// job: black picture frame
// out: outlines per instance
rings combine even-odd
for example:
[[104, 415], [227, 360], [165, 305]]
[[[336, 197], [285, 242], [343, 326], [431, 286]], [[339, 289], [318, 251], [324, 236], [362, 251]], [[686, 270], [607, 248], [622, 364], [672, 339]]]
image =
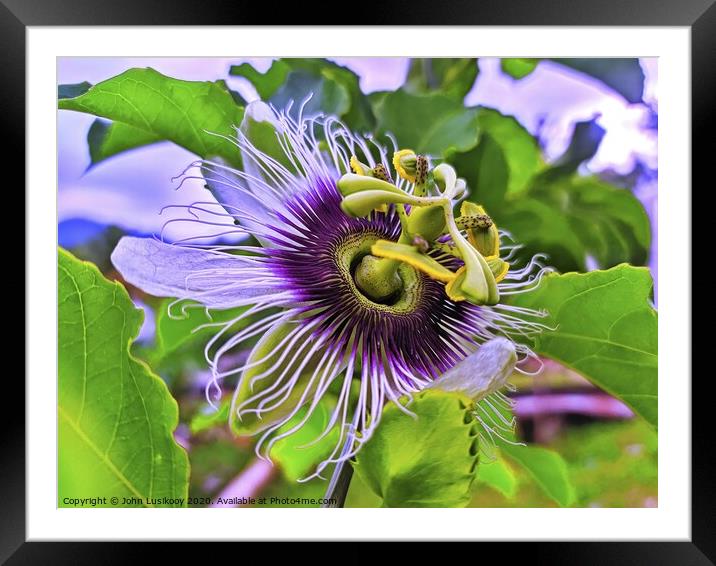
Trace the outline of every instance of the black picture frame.
[[[351, 24], [468, 25], [651, 26], [687, 26], [692, 32], [692, 178], [706, 180], [707, 155], [713, 161], [714, 94], [716, 90], [716, 7], [713, 0], [544, 0], [535, 3], [516, 0], [460, 0], [444, 4], [422, 0], [404, 4], [367, 3], [336, 5], [335, 16], [323, 4], [314, 11], [342, 23], [349, 19]], [[27, 26], [112, 25], [197, 25], [316, 24], [307, 3], [274, 5], [223, 0], [198, 3], [187, 0], [126, 0], [109, 2], [97, 0], [0, 0], [0, 40], [3, 56], [2, 123], [6, 141], [6, 163], [12, 164], [13, 180], [5, 188], [19, 193], [17, 176], [23, 175], [25, 159], [25, 34]], [[690, 542], [491, 543], [482, 545], [479, 550], [450, 551], [455, 560], [488, 560], [493, 551], [499, 560], [518, 556], [514, 550], [525, 551], [524, 560], [548, 564], [658, 564], [703, 565], [716, 563], [716, 519], [715, 486], [716, 470], [710, 456], [713, 449], [708, 392], [710, 373], [692, 382], [692, 534]], [[15, 414], [3, 414], [2, 438], [3, 462], [0, 471], [0, 562], [11, 564], [102, 564], [146, 560], [146, 551], [136, 543], [25, 543], [25, 440], [24, 383], [16, 376], [5, 376], [3, 394], [14, 401]], [[175, 553], [187, 562], [191, 557], [185, 546], [152, 545], [168, 563]], [[217, 560], [224, 548], [213, 545], [210, 555], [201, 550], [204, 559]], [[352, 562], [367, 554], [349, 553]], [[669, 376], [687, 382], [688, 376]], [[307, 558], [321, 558], [311, 551]]]

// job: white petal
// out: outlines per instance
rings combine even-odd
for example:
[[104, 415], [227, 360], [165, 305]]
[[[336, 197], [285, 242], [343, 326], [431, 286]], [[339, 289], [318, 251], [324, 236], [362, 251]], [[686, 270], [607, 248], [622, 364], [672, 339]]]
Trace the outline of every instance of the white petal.
[[126, 281], [152, 295], [157, 296], [193, 299], [211, 308], [227, 308], [256, 302], [255, 298], [276, 292], [272, 285], [250, 283], [246, 279], [257, 277], [257, 271], [263, 268], [250, 258], [206, 250], [190, 248], [166, 243], [150, 238], [122, 237], [111, 256], [111, 261]]
[[514, 344], [506, 338], [499, 337], [488, 341], [481, 345], [478, 350], [468, 356], [446, 372], [431, 385], [431, 387], [451, 392], [462, 392], [474, 400], [479, 400], [503, 387], [508, 377], [512, 374], [517, 358]]

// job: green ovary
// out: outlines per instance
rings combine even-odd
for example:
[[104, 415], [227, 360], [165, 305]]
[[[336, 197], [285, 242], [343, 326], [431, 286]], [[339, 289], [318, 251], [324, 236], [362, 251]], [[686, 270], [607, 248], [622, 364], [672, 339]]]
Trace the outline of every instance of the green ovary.
[[380, 258], [370, 255], [366, 255], [360, 261], [355, 270], [354, 279], [357, 286], [367, 297], [379, 302], [384, 302], [388, 301], [402, 290], [403, 284], [398, 272], [399, 262], [390, 259]]
[[337, 265], [349, 289], [363, 307], [373, 310], [396, 314], [406, 314], [414, 311], [420, 303], [424, 292], [423, 278], [414, 268], [402, 262], [373, 256], [370, 252], [372, 246], [381, 239], [381, 235], [369, 232], [357, 234], [343, 241], [336, 247], [335, 256]]

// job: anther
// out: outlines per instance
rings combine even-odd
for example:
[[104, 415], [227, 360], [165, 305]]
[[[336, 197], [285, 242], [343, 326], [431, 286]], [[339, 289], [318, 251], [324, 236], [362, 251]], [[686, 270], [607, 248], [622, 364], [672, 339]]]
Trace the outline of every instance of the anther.
[[423, 155], [417, 155], [416, 158], [415, 171], [416, 169], [415, 180], [416, 185], [423, 185], [427, 180], [429, 166], [429, 162], [427, 158]]
[[373, 168], [372, 172], [374, 177], [382, 180], [388, 182], [392, 183], [392, 179], [389, 172], [385, 166], [381, 163]]
[[492, 220], [487, 214], [467, 214], [456, 219], [457, 226], [461, 229], [481, 229], [485, 230], [489, 228], [494, 224]]

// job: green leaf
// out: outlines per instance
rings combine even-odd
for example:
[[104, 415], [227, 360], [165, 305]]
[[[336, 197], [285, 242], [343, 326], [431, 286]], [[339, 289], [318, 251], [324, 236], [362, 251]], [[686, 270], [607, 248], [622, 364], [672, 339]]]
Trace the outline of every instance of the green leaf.
[[381, 105], [386, 96], [393, 91], [375, 91], [370, 93], [366, 97], [371, 107], [375, 108]]
[[510, 173], [509, 166], [504, 148], [488, 133], [482, 132], [477, 147], [468, 152], [455, 155], [451, 160], [459, 176], [465, 178], [469, 192], [468, 200], [481, 205], [490, 213], [499, 209], [503, 204], [508, 188]]
[[515, 79], [521, 79], [532, 73], [537, 66], [540, 60], [535, 58], [503, 58], [501, 61], [501, 68], [504, 73]]
[[573, 176], [550, 179], [548, 171], [537, 178], [529, 190], [507, 200], [499, 211], [489, 211], [497, 220], [500, 226], [510, 231], [516, 240], [525, 246], [524, 253], [530, 255], [543, 252], [548, 254], [550, 264], [562, 271], [586, 270], [586, 256], [590, 254], [603, 269], [625, 262], [640, 265], [646, 264], [651, 239], [649, 219], [642, 204], [630, 191], [615, 187], [594, 177], [581, 177]]
[[264, 73], [259, 72], [250, 63], [245, 63], [238, 65], [231, 65], [229, 72], [230, 75], [243, 77], [250, 81], [257, 91], [262, 100], [269, 100], [284, 82], [290, 70], [289, 64], [282, 60], [278, 60], [273, 62], [268, 70]]
[[363, 93], [360, 87], [359, 77], [349, 69], [325, 59], [313, 58], [290, 58], [283, 60], [295, 71], [301, 71], [321, 76], [324, 80], [333, 82], [340, 86], [348, 95], [350, 103], [348, 109], [339, 117], [354, 131], [366, 132], [373, 129], [375, 125], [375, 117], [367, 98]]
[[58, 108], [88, 113], [130, 126], [156, 138], [171, 141], [202, 157], [219, 156], [236, 165], [240, 164], [239, 153], [234, 143], [220, 136], [234, 136], [234, 126], [240, 125], [244, 109], [238, 105], [223, 81], [211, 82], [184, 81], [167, 77], [152, 69], [134, 68], [98, 84], [76, 97], [59, 99]]
[[[270, 102], [277, 108], [288, 108], [292, 103], [291, 113], [295, 116], [301, 107], [305, 116], [312, 116], [323, 113], [340, 117], [349, 111], [351, 102], [349, 93], [343, 85], [330, 79], [302, 70], [290, 72], [285, 82], [271, 98]], [[303, 103], [309, 95], [313, 95], [304, 106]]]
[[476, 146], [478, 141], [477, 109], [465, 108], [461, 102], [442, 93], [424, 94], [412, 94], [401, 90], [384, 94], [379, 100], [374, 108], [377, 119], [377, 130], [380, 136], [390, 132], [395, 136], [400, 147], [411, 149], [419, 153], [426, 153], [437, 157], [446, 156], [454, 152], [465, 152]]
[[478, 74], [477, 58], [413, 58], [410, 62], [407, 78], [404, 88], [407, 92], [420, 94], [438, 91], [454, 98], [462, 100], [472, 87]]
[[357, 474], [383, 501], [384, 507], [464, 507], [469, 501], [478, 456], [477, 426], [467, 412], [467, 403], [458, 395], [435, 390], [429, 390], [418, 395], [409, 408], [418, 418], [406, 414], [392, 403], [384, 408], [380, 424], [358, 454], [354, 467]]
[[[271, 458], [278, 463], [285, 477], [290, 481], [296, 481], [306, 476], [322, 461], [329, 456], [339, 440], [340, 431], [338, 426], [334, 426], [324, 437], [314, 443], [329, 423], [331, 414], [327, 403], [323, 400], [316, 407], [311, 415], [299, 430], [287, 437], [277, 441], [271, 450]], [[290, 430], [301, 422], [306, 414], [308, 407], [304, 407], [288, 422], [279, 429], [276, 433], [281, 434]]]
[[501, 208], [505, 197], [525, 190], [534, 177], [544, 166], [537, 141], [514, 117], [504, 115], [494, 109], [479, 107], [477, 120], [480, 136], [478, 145], [468, 152], [455, 155], [451, 160], [460, 176], [465, 178], [470, 192], [469, 200], [484, 205], [489, 212]]
[[518, 482], [514, 472], [506, 463], [503, 458], [496, 458], [491, 461], [481, 461], [477, 469], [477, 482], [491, 487], [502, 494], [509, 499], [513, 498], [517, 491]]
[[92, 124], [88, 132], [87, 138], [91, 160], [90, 167], [108, 158], [123, 152], [155, 143], [164, 140], [153, 133], [119, 122], [111, 122], [101, 119], [96, 119]]
[[544, 323], [556, 329], [541, 333], [533, 345], [537, 353], [555, 360], [575, 370], [604, 390], [623, 401], [652, 425], [656, 427], [658, 410], [657, 343], [657, 313], [649, 303], [652, 287], [652, 280], [648, 269], [621, 265], [605, 271], [594, 271], [584, 274], [570, 273], [562, 275], [552, 274], [546, 276], [535, 291], [514, 296], [511, 305], [546, 310], [550, 315]]
[[207, 404], [193, 416], [190, 422], [190, 432], [194, 435], [219, 426], [228, 426], [231, 403], [231, 398], [224, 398], [217, 409]]
[[481, 132], [488, 135], [502, 149], [508, 169], [507, 193], [511, 194], [520, 192], [526, 189], [529, 183], [535, 175], [544, 165], [537, 140], [512, 116], [505, 115], [496, 110], [480, 106], [478, 116], [478, 126]]
[[[185, 506], [188, 486], [188, 462], [186, 452], [174, 442], [173, 433], [178, 421], [178, 409], [165, 384], [146, 365], [130, 355], [128, 348], [141, 329], [142, 311], [134, 307], [125, 289], [119, 283], [107, 281], [93, 264], [80, 261], [64, 250], [59, 250], [58, 282], [59, 322], [58, 332], [59, 368], [58, 391], [59, 432], [58, 443], [58, 503], [66, 507], [65, 498], [107, 497], [102, 506]], [[119, 505], [111, 505], [109, 497], [119, 497]], [[122, 498], [133, 498], [129, 504]], [[146, 498], [159, 498], [154, 503]]]
[[259, 73], [249, 65], [245, 64], [231, 67], [230, 74], [247, 78], [256, 88], [262, 100], [269, 101], [277, 107], [282, 108], [289, 100], [293, 100], [295, 109], [312, 92], [313, 97], [304, 110], [307, 115], [322, 112], [339, 116], [353, 131], [368, 131], [373, 128], [375, 121], [368, 99], [361, 90], [358, 76], [347, 68], [327, 60], [318, 58], [288, 58], [275, 61], [266, 73]]
[[[155, 347], [149, 354], [151, 361], [156, 364], [179, 350], [184, 350], [192, 344], [199, 342], [204, 343], [207, 338], [217, 333], [220, 327], [201, 327], [206, 324], [228, 322], [238, 317], [246, 311], [248, 307], [220, 310], [208, 310], [189, 301], [185, 301], [174, 304], [177, 299], [164, 299], [157, 308], [156, 323], [156, 336]], [[251, 317], [246, 317], [231, 327], [233, 333], [246, 326], [252, 321]], [[194, 305], [189, 308], [184, 308], [190, 305]]]
[[575, 490], [571, 481], [566, 463], [559, 454], [551, 450], [537, 446], [518, 446], [501, 443], [500, 447], [501, 451], [528, 471], [545, 493], [562, 507], [567, 507], [574, 503], [576, 495]]
[[286, 136], [278, 133], [275, 120], [271, 110], [266, 104], [256, 101], [247, 106], [240, 128], [241, 131], [256, 149], [269, 156], [292, 172], [296, 171], [295, 166], [289, 158], [279, 140], [279, 136]]
[[[483, 452], [486, 456], [499, 457], [506, 456], [515, 464], [525, 469], [535, 480], [545, 494], [561, 506], [568, 506], [575, 502], [575, 490], [566, 463], [560, 455], [552, 450], [536, 446], [529, 446], [519, 443], [514, 430], [508, 430], [501, 428], [499, 434], [490, 435], [496, 446], [485, 445]], [[507, 406], [496, 404], [487, 404], [483, 401], [478, 401], [481, 409], [474, 414], [490, 415], [491, 420], [497, 419], [506, 422], [512, 422], [514, 418], [511, 408]], [[489, 466], [489, 463], [481, 462], [480, 467]], [[481, 471], [478, 471], [478, 478]]]
[[91, 83], [85, 81], [81, 83], [71, 84], [58, 85], [58, 99], [73, 98], [85, 93], [88, 89], [92, 87]]
[[587, 252], [584, 245], [573, 231], [568, 218], [560, 213], [560, 210], [537, 199], [527, 197], [504, 203], [503, 207], [490, 209], [490, 213], [501, 228], [507, 229], [523, 247], [520, 257], [527, 258], [539, 253], [547, 253], [549, 265], [564, 271], [585, 270]]

